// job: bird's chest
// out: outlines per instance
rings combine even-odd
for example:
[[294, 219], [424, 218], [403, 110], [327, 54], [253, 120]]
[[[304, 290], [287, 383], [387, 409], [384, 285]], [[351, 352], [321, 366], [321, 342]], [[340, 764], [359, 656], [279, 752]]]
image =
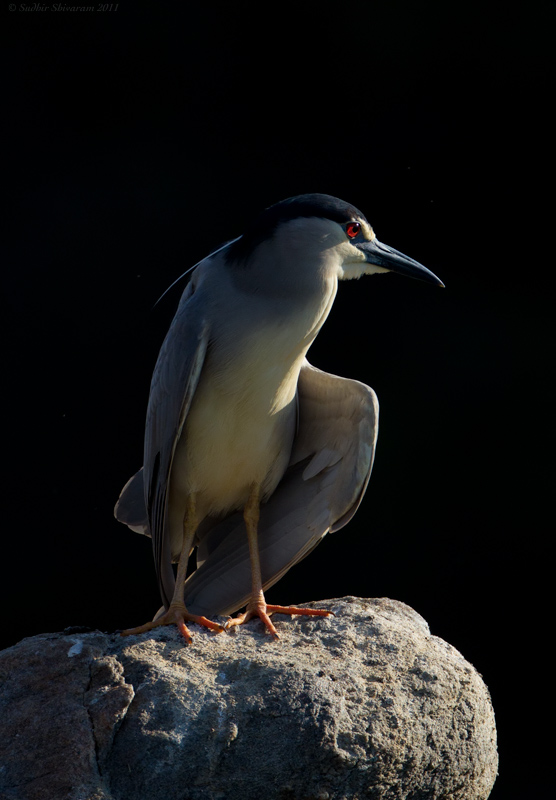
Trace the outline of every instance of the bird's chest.
[[295, 398], [298, 376], [302, 358], [287, 352], [277, 330], [275, 336], [266, 338], [265, 347], [255, 338], [238, 341], [234, 352], [210, 352], [176, 451], [172, 473], [172, 485], [183, 493], [195, 492], [206, 513], [218, 513], [244, 505], [253, 482], [261, 484], [263, 496], [268, 496], [274, 491], [288, 464], [294, 435], [296, 415]]

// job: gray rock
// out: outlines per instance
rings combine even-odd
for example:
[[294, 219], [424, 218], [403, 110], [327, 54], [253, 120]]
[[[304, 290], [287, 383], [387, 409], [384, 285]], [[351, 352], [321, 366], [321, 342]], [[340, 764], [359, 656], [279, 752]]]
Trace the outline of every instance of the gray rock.
[[257, 620], [218, 636], [192, 625], [195, 643], [187, 648], [174, 628], [159, 628], [151, 634], [126, 638], [94, 632], [65, 632], [32, 637], [0, 654], [0, 798], [8, 800], [275, 800], [364, 800], [485, 800], [489, 795], [497, 773], [496, 730], [489, 692], [476, 670], [450, 645], [431, 634], [425, 621], [409, 607], [393, 600], [348, 598], [314, 604], [332, 609], [337, 616], [317, 619], [275, 617], [281, 640], [274, 643]]

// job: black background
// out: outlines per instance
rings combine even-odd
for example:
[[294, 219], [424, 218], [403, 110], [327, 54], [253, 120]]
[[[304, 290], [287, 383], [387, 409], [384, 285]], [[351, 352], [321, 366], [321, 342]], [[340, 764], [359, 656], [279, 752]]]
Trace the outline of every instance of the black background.
[[159, 606], [149, 542], [114, 521], [111, 512], [121, 486], [141, 466], [143, 425], [152, 367], [181, 291], [175, 288], [154, 311], [155, 300], [176, 277], [217, 245], [238, 235], [252, 216], [273, 202], [298, 193], [322, 191], [352, 202], [366, 214], [380, 239], [424, 263], [445, 281], [445, 291], [391, 274], [341, 284], [332, 314], [309, 353], [312, 364], [372, 384], [381, 402], [381, 427], [374, 473], [363, 505], [350, 526], [324, 540], [317, 550], [267, 594], [270, 600], [289, 603], [347, 595], [386, 596], [407, 602], [427, 619], [433, 632], [457, 647], [481, 672], [492, 693], [499, 731], [500, 773], [493, 799], [549, 796], [547, 748], [542, 728], [551, 681], [549, 645], [552, 629], [545, 614], [551, 580], [548, 502], [553, 483], [551, 414], [554, 396], [549, 344], [554, 314], [554, 257], [549, 255], [549, 125], [554, 87], [551, 58], [554, 24], [549, 3], [532, 3], [513, 13], [501, 4], [362, 3], [301, 5], [297, 8], [209, 5], [180, 12], [160, 4], [122, 3], [112, 12], [55, 11], [53, 4], [16, 4], [8, 19], [6, 128], [11, 137], [4, 150], [10, 182], [5, 267], [4, 401], [3, 645], [33, 634], [81, 624], [109, 631], [147, 621]]

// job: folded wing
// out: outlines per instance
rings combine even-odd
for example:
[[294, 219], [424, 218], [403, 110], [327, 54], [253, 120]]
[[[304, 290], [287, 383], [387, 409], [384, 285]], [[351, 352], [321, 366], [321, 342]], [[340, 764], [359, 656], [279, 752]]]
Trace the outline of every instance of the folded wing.
[[[209, 328], [202, 305], [191, 281], [184, 293], [177, 312], [159, 353], [151, 384], [146, 423], [143, 470], [131, 479], [124, 489], [115, 510], [116, 516], [134, 529], [151, 535], [156, 573], [164, 605], [168, 607], [175, 586], [169, 538], [167, 506], [170, 474], [175, 449], [183, 428], [199, 379], [205, 358], [209, 339]], [[143, 485], [143, 508], [138, 508], [140, 484]]]

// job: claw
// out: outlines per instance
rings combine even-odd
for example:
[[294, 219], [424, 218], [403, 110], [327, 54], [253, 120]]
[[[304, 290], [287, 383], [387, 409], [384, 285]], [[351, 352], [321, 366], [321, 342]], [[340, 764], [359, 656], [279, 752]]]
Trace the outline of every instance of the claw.
[[195, 623], [214, 631], [218, 633], [224, 630], [223, 626], [210, 620], [203, 616], [191, 614], [187, 610], [184, 604], [178, 602], [171, 604], [167, 611], [160, 617], [154, 621], [146, 623], [138, 627], [121, 631], [120, 635], [124, 636], [141, 634], [163, 625], [175, 624], [187, 644], [192, 644], [192, 637], [190, 632], [184, 622]]
[[316, 616], [325, 617], [330, 615], [334, 616], [334, 612], [324, 609], [318, 609], [302, 608], [291, 606], [283, 606], [267, 604], [258, 600], [256, 602], [248, 604], [246, 611], [233, 618], [229, 619], [224, 626], [226, 630], [232, 627], [241, 625], [256, 617], [261, 619], [272, 636], [276, 640], [280, 639], [278, 633], [270, 618], [270, 614], [279, 613], [290, 615]]

